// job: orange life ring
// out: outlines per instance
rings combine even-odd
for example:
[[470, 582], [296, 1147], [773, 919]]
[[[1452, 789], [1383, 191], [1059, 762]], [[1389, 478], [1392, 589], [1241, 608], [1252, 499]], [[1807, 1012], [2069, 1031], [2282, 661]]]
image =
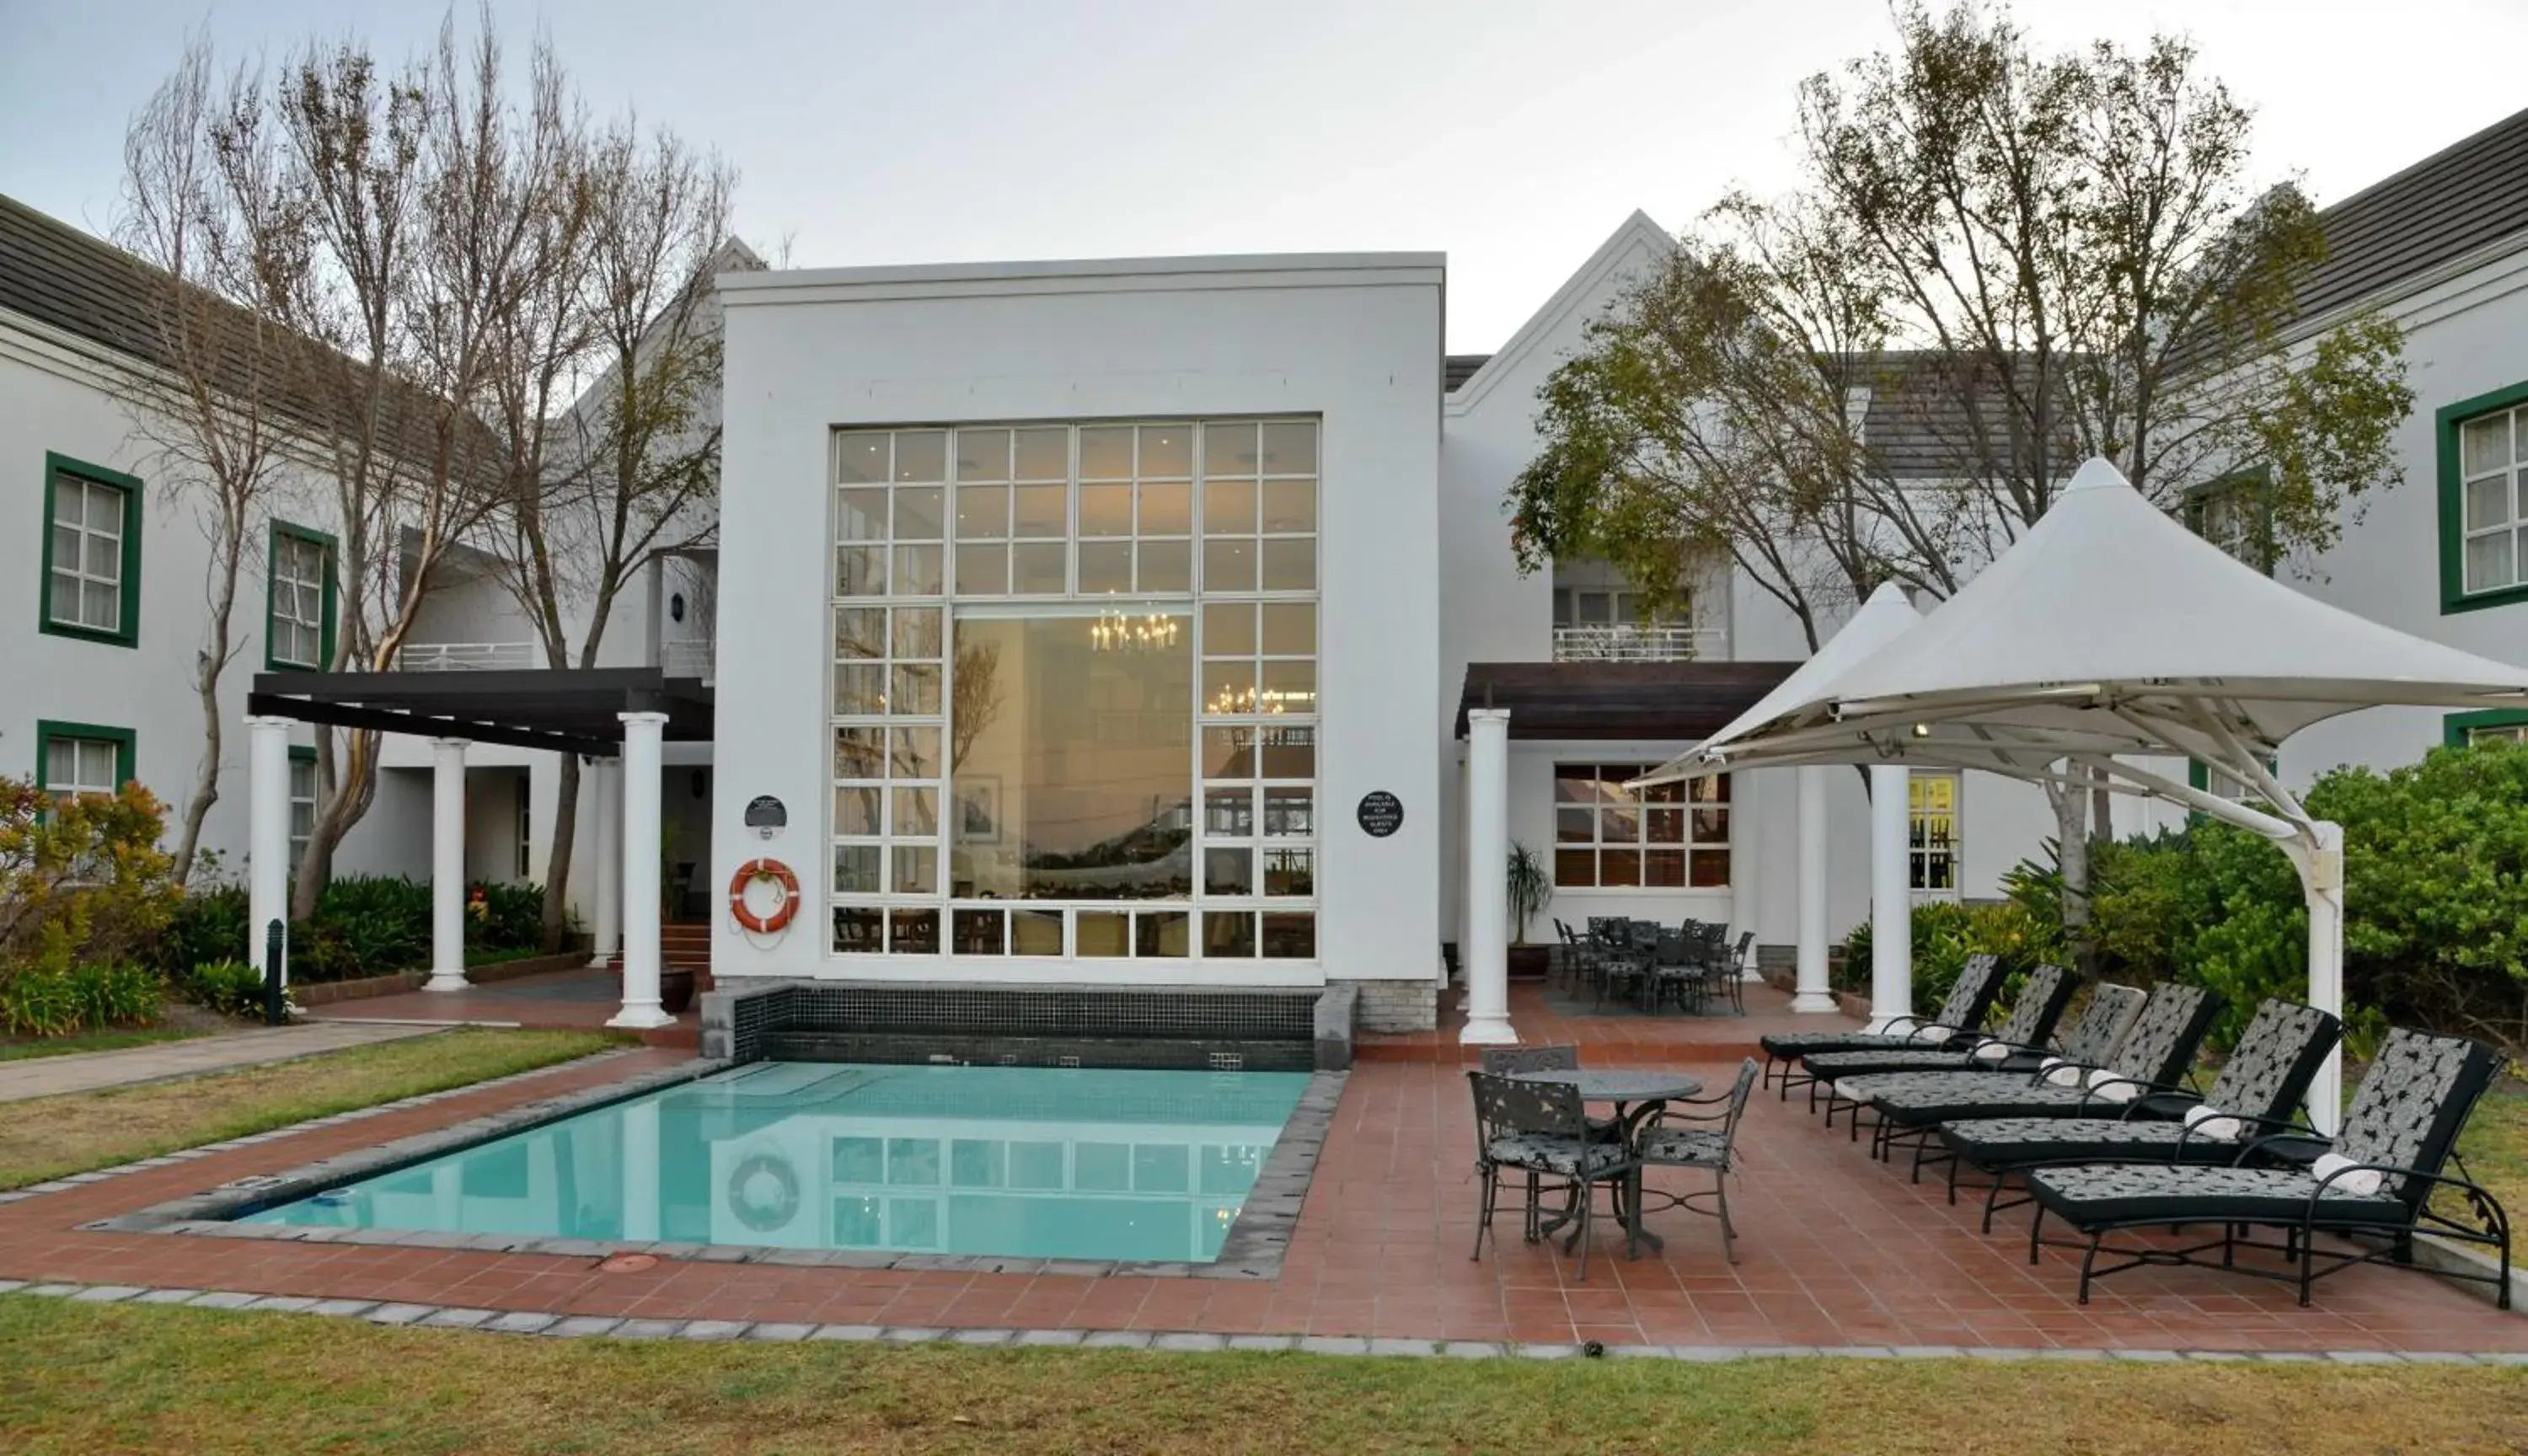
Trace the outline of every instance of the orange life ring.
[[[743, 929], [755, 934], [775, 934], [785, 929], [796, 913], [801, 898], [800, 885], [795, 873], [778, 859], [757, 858], [741, 866], [730, 882], [728, 894], [732, 916]], [[769, 912], [759, 916], [747, 906], [746, 890], [758, 880], [771, 880], [782, 890], [782, 901]]]

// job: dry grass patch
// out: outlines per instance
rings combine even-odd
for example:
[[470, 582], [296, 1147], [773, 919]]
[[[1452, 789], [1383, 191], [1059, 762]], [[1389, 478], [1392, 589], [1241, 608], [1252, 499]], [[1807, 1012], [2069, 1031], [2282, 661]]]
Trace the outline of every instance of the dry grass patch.
[[589, 1055], [619, 1043], [618, 1037], [597, 1032], [462, 1029], [173, 1082], [13, 1102], [0, 1118], [0, 1190], [20, 1186], [434, 1091], [440, 1091]]
[[15, 1451], [174, 1450], [280, 1456], [313, 1452], [766, 1453], [854, 1451], [1026, 1452], [1593, 1452], [2122, 1456], [2516, 1451], [2528, 1445], [2528, 1372], [2475, 1368], [1757, 1360], [1728, 1364], [1413, 1360], [1268, 1355], [1193, 1355], [824, 1343], [782, 1345], [557, 1340], [387, 1327], [310, 1317], [83, 1304], [0, 1295], [0, 1425]]

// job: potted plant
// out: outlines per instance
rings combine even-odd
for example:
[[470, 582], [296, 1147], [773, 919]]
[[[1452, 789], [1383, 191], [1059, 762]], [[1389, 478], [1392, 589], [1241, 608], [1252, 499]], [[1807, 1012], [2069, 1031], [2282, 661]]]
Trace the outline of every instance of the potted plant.
[[1507, 952], [1507, 972], [1511, 977], [1544, 978], [1551, 966], [1551, 946], [1528, 942], [1527, 929], [1534, 916], [1543, 909], [1551, 894], [1551, 880], [1541, 857], [1529, 847], [1513, 842], [1507, 855], [1505, 887], [1513, 938]]

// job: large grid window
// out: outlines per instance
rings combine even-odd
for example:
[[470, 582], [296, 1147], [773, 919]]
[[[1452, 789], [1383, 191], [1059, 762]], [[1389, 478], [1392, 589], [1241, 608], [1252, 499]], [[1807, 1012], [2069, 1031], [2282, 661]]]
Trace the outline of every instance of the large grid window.
[[1954, 774], [1917, 771], [1909, 775], [1909, 865], [1912, 890], [1944, 894], [1958, 892], [1961, 840], [1959, 831], [1960, 778]]
[[1628, 783], [1650, 771], [1650, 764], [1563, 764], [1555, 766], [1555, 817], [1554, 884], [1557, 889], [1721, 889], [1729, 887], [1730, 788], [1727, 775], [1631, 789]]
[[330, 658], [333, 579], [330, 542], [320, 537], [294, 528], [276, 526], [271, 539], [268, 592], [268, 665], [274, 668], [322, 668]]
[[2462, 591], [2467, 594], [2502, 591], [2528, 585], [2528, 404], [2463, 420], [2458, 426], [2458, 466], [2461, 500], [2460, 548]]
[[1011, 425], [851, 431], [837, 435], [833, 649], [832, 951], [845, 954], [1244, 961], [1314, 958], [1318, 428], [1312, 419]]
[[43, 629], [47, 632], [129, 646], [135, 642], [139, 534], [139, 481], [56, 455], [48, 457], [45, 503]]

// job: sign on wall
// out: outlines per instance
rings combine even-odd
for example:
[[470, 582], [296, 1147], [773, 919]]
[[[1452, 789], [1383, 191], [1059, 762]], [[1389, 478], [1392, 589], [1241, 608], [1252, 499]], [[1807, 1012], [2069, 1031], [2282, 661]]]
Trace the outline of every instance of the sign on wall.
[[746, 827], [755, 831], [760, 838], [767, 841], [776, 837], [786, 828], [787, 818], [786, 806], [776, 797], [765, 795], [756, 797], [749, 802], [744, 811], [743, 822]]
[[1388, 791], [1381, 790], [1368, 793], [1361, 799], [1357, 810], [1357, 820], [1363, 831], [1375, 838], [1385, 838], [1393, 835], [1400, 828], [1403, 817], [1403, 807], [1397, 796]]

